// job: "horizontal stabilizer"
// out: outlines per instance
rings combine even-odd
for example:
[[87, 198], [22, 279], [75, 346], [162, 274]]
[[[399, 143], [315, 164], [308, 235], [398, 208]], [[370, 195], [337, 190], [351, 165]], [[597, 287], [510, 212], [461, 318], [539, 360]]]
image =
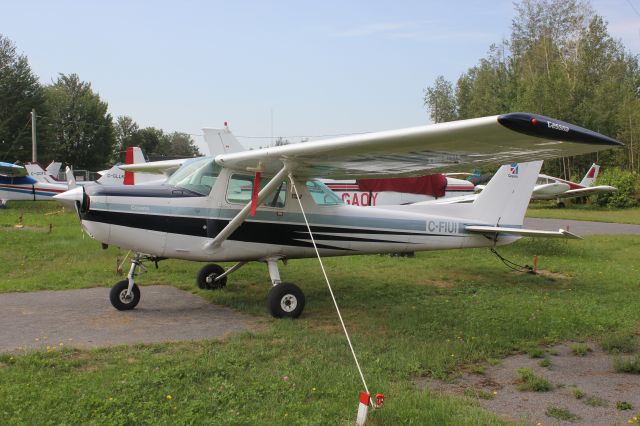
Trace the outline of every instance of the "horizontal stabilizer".
[[506, 234], [527, 237], [545, 237], [558, 238], [579, 239], [583, 238], [579, 236], [562, 229], [555, 231], [536, 230], [517, 228], [487, 226], [466, 226], [465, 230], [472, 233], [489, 234]]

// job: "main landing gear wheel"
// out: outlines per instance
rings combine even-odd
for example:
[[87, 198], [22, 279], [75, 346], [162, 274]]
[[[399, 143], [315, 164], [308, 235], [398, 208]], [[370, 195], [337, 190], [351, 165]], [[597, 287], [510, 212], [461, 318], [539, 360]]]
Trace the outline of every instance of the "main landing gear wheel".
[[273, 317], [278, 318], [296, 318], [300, 316], [305, 306], [305, 298], [301, 289], [296, 285], [292, 283], [282, 283], [272, 287], [268, 295], [267, 302], [268, 309]]
[[115, 284], [110, 291], [110, 300], [113, 307], [119, 310], [130, 310], [136, 307], [140, 300], [140, 291], [138, 286], [135, 283], [132, 288], [131, 294], [127, 297], [127, 292], [129, 283], [128, 280], [122, 280]]
[[208, 264], [201, 269], [198, 273], [196, 283], [200, 289], [220, 289], [226, 287], [227, 278], [226, 276], [221, 279], [217, 281], [214, 281], [216, 277], [217, 277], [225, 272], [224, 268], [216, 264]]

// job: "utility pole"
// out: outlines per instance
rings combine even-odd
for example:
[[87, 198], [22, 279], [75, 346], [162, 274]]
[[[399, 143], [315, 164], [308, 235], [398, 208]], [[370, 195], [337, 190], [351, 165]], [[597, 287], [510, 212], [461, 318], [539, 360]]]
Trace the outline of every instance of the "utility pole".
[[33, 163], [37, 162], [37, 155], [36, 134], [36, 110], [32, 109], [31, 115], [32, 131], [32, 161]]

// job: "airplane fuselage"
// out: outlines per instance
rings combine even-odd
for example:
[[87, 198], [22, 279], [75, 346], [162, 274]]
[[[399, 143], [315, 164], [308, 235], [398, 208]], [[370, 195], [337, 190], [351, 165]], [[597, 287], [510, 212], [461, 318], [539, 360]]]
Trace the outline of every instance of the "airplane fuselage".
[[[230, 189], [233, 184], [227, 171], [223, 170], [209, 194], [205, 195], [172, 185], [120, 187], [97, 185], [84, 186], [89, 200], [80, 211], [82, 226], [92, 237], [100, 242], [155, 256], [200, 261], [246, 261], [270, 258], [302, 258], [316, 256], [295, 192], [290, 184], [279, 194], [280, 200], [275, 206], [261, 206], [254, 217], [249, 217], [220, 247], [212, 247], [210, 243], [246, 203], [229, 200], [249, 198], [247, 188]], [[469, 219], [428, 212], [424, 207], [401, 206], [373, 207], [364, 208], [342, 204], [336, 195], [319, 193], [323, 188], [296, 181], [296, 187], [320, 252], [328, 256], [492, 246], [494, 242], [486, 237], [464, 231], [467, 225], [486, 225]], [[501, 236], [497, 244], [504, 244], [516, 241], [517, 237]]]

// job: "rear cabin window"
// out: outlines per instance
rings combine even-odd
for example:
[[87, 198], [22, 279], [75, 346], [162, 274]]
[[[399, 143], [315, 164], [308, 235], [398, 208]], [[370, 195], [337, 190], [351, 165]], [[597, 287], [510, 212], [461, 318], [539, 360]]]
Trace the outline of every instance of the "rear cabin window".
[[306, 186], [312, 198], [315, 203], [320, 206], [329, 206], [340, 205], [344, 204], [343, 200], [324, 184], [321, 182], [315, 180], [311, 180], [306, 182]]
[[[229, 203], [247, 204], [250, 202], [253, 189], [254, 177], [245, 175], [237, 175], [233, 174], [229, 180], [226, 198]], [[281, 208], [285, 206], [287, 191], [287, 182], [283, 181], [275, 191], [267, 196], [261, 206], [266, 207]], [[261, 179], [260, 186], [262, 190], [271, 179]]]

